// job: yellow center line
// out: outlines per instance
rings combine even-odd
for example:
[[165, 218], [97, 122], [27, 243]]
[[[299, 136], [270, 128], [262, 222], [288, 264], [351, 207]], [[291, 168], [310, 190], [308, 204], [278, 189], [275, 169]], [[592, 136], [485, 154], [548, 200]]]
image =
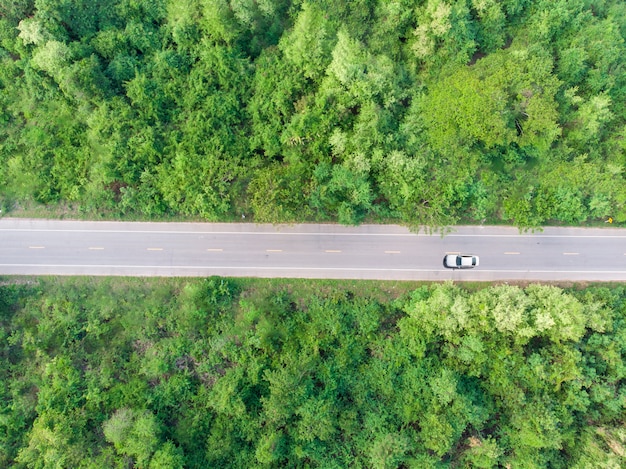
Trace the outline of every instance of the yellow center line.
[[163, 251], [163, 248], [147, 248], [148, 251]]
[[579, 255], [579, 253], [575, 252], [564, 252], [563, 255]]
[[388, 250], [387, 251], [383, 251], [387, 254], [400, 254], [400, 251]]
[[44, 246], [29, 246], [29, 249], [44, 249]]
[[505, 255], [518, 255], [521, 253], [519, 252], [504, 252]]
[[87, 249], [92, 250], [104, 250], [104, 248], [102, 247], [90, 247]]
[[210, 248], [206, 250], [209, 252], [221, 252], [224, 250], [220, 248]]
[[325, 250], [326, 253], [340, 253], [343, 251], [339, 250]]
[[267, 249], [266, 252], [283, 252], [282, 250], [278, 249]]

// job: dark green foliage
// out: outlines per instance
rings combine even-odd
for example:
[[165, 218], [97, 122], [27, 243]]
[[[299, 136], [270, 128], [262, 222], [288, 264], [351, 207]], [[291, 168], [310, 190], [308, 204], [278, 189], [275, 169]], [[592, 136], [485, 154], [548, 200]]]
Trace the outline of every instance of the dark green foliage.
[[555, 287], [534, 285], [522, 288], [505, 285], [490, 287], [472, 293], [451, 284], [424, 286], [398, 298], [382, 285], [361, 293], [330, 283], [229, 280], [216, 277], [202, 280], [52, 279], [16, 285], [9, 277], [0, 286], [0, 335], [2, 339], [0, 381], [0, 465], [8, 467], [126, 467], [149, 468], [260, 467], [545, 467], [555, 468], [620, 467], [626, 464], [624, 427], [626, 362], [626, 292], [623, 287], [565, 291]]
[[[73, 207], [88, 216], [230, 220], [245, 211], [255, 221], [285, 222], [319, 220], [358, 223], [365, 219], [401, 222], [412, 227], [440, 227], [459, 222], [511, 222], [523, 229], [548, 223], [585, 224], [612, 217], [617, 223], [626, 222], [626, 110], [626, 10], [622, 0], [354, 0], [350, 2], [286, 0], [0, 0], [0, 204], [7, 208], [35, 203]], [[582, 160], [588, 177], [577, 177]]]

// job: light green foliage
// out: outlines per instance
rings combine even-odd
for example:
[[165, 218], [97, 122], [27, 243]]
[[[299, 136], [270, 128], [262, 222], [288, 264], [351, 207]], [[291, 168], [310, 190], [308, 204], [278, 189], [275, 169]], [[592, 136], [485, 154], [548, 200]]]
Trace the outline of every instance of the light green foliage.
[[331, 42], [331, 35], [329, 29], [333, 26], [325, 20], [323, 12], [316, 3], [304, 2], [291, 32], [283, 37], [280, 44], [286, 58], [293, 63], [306, 78], [317, 80], [326, 68], [330, 60]]
[[44, 43], [46, 37], [46, 33], [42, 25], [39, 21], [29, 18], [30, 19], [25, 19], [20, 22], [17, 28], [20, 32], [18, 37], [26, 44], [33, 44], [38, 45]]
[[86, 448], [81, 447], [80, 441], [76, 441], [72, 434], [77, 423], [67, 415], [53, 411], [41, 412], [32, 424], [26, 446], [20, 449], [15, 462], [37, 469], [45, 469], [49, 468], [60, 469], [71, 466], [78, 467], [85, 455]]
[[[447, 356], [446, 362], [455, 363], [471, 375], [482, 377], [488, 381], [491, 390], [503, 403], [503, 407], [511, 410], [524, 408], [524, 413], [510, 414], [510, 435], [514, 435], [512, 444], [519, 449], [519, 458], [526, 451], [534, 451], [538, 448], [561, 448], [563, 443], [558, 428], [570, 416], [566, 408], [546, 406], [542, 401], [546, 389], [552, 389], [561, 403], [579, 406], [567, 396], [575, 389], [580, 389], [579, 381], [584, 373], [581, 353], [567, 344], [580, 341], [585, 331], [587, 315], [585, 309], [597, 310], [597, 306], [592, 303], [586, 306], [578, 300], [556, 288], [532, 285], [524, 291], [516, 287], [502, 286], [478, 292], [466, 301], [463, 293], [450, 286], [438, 286], [431, 291], [429, 296], [409, 303], [409, 319], [403, 320], [401, 330], [409, 327], [410, 322], [416, 322], [416, 330], [425, 330], [430, 337], [439, 335], [454, 346], [444, 350]], [[450, 391], [454, 386], [441, 384], [451, 376], [444, 374], [432, 382], [440, 405], [455, 400]], [[515, 355], [546, 339], [553, 342], [553, 346], [540, 346], [527, 362]], [[447, 447], [441, 437], [428, 443], [432, 449]], [[434, 433], [442, 436], [451, 434], [450, 426], [445, 432], [443, 427]], [[498, 457], [497, 445], [484, 456]], [[434, 419], [429, 421], [428, 425], [446, 425]], [[512, 320], [504, 320], [502, 311], [507, 311]], [[501, 332], [495, 336], [492, 331], [497, 329]], [[476, 453], [479, 461], [484, 457]], [[476, 450], [468, 453], [469, 459]]]
[[501, 333], [513, 333], [519, 337], [523, 337], [528, 336], [532, 333], [528, 321], [527, 313], [529, 309], [531, 301], [522, 289], [500, 285], [495, 287], [490, 291], [482, 290], [473, 297], [473, 305], [481, 314], [482, 320], [490, 320], [489, 316], [492, 316], [496, 330]]
[[576, 451], [579, 456], [571, 467], [575, 469], [591, 468], [596, 469], [616, 469], [623, 466], [626, 453], [626, 435], [623, 428], [590, 427], [583, 432], [580, 443], [576, 446]]
[[479, 20], [479, 28], [477, 40], [481, 50], [485, 52], [490, 52], [504, 45], [505, 41], [506, 14], [502, 3], [494, 0], [471, 0], [471, 6], [478, 16]]
[[[281, 143], [281, 138], [285, 125], [292, 117], [295, 112], [296, 101], [304, 86], [304, 80], [300, 73], [286, 61], [276, 48], [266, 49], [256, 61], [253, 83], [253, 95], [247, 108], [252, 117], [252, 128], [251, 147], [262, 149], [264, 157], [271, 158], [281, 155], [287, 150]], [[290, 197], [284, 197], [284, 202], [288, 201]]]
[[436, 148], [443, 148], [454, 143], [460, 137], [462, 144], [472, 144], [478, 141], [483, 142], [487, 148], [497, 145], [503, 145], [512, 143], [514, 136], [514, 131], [507, 121], [507, 115], [511, 112], [507, 103], [508, 97], [502, 85], [488, 79], [484, 81], [471, 73], [470, 69], [465, 69], [456, 74], [453, 78], [441, 81], [428, 97], [425, 108], [429, 110], [429, 115], [437, 119], [427, 123], [429, 133]]
[[337, 34], [337, 42], [332, 52], [332, 60], [328, 67], [328, 73], [333, 75], [341, 84], [347, 87], [362, 78], [365, 72], [365, 66], [366, 56], [362, 45], [357, 41], [351, 38], [345, 29], [341, 29]]
[[149, 469], [184, 469], [184, 457], [181, 451], [172, 443], [168, 441], [161, 448], [156, 451], [150, 461]]
[[576, 103], [577, 111], [574, 115], [576, 124], [576, 128], [569, 133], [569, 137], [574, 141], [580, 141], [585, 140], [598, 141], [602, 128], [612, 120], [614, 116], [610, 109], [612, 104], [610, 96], [603, 94], [592, 97], [589, 101], [583, 102], [578, 101], [575, 95], [571, 97], [572, 101]]
[[188, 48], [193, 47], [199, 38], [200, 1], [196, 0], [183, 0], [185, 1], [170, 0], [167, 7], [167, 17], [171, 30], [172, 37], [177, 44], [181, 47]]
[[259, 55], [263, 48], [277, 43], [283, 31], [282, 21], [284, 17], [287, 2], [280, 0], [200, 0], [201, 10], [203, 18], [201, 22], [206, 35], [217, 41], [222, 41], [228, 44], [238, 42], [238, 46], [255, 56]]
[[202, 15], [201, 24], [206, 35], [211, 38], [217, 41], [222, 41], [228, 44], [232, 43], [240, 33], [240, 29], [232, 12], [228, 0], [200, 0]]
[[429, 92], [420, 110], [426, 115], [425, 122], [432, 144], [440, 150], [452, 145], [471, 145], [480, 143], [489, 148], [517, 143], [521, 146], [532, 145], [545, 149], [560, 135], [557, 119], [556, 103], [554, 99], [558, 84], [550, 74], [551, 68], [550, 59], [544, 55], [538, 55], [526, 49], [513, 48], [495, 53], [471, 66], [459, 69], [454, 75], [444, 78]]
[[263, 223], [276, 223], [294, 221], [304, 218], [309, 212], [306, 206], [308, 191], [306, 184], [306, 170], [299, 165], [282, 166], [280, 168], [270, 167], [258, 171], [251, 180], [248, 189], [250, 196], [250, 205], [255, 221]]
[[[103, 432], [106, 440], [114, 445], [117, 452], [132, 457], [137, 467], [142, 468], [148, 467], [148, 463], [158, 444], [159, 438], [159, 431], [158, 424], [153, 414], [148, 411], [141, 412], [123, 408], [116, 411], [103, 425]], [[165, 457], [161, 453], [160, 458]]]
[[372, 468], [380, 469], [393, 468], [397, 467], [403, 460], [405, 454], [409, 448], [410, 444], [407, 437], [402, 434], [396, 433], [394, 434], [386, 434], [378, 436], [372, 444], [370, 458]]
[[327, 165], [319, 165], [315, 171], [315, 180], [311, 195], [312, 206], [326, 216], [328, 209], [342, 224], [357, 224], [362, 221], [364, 217], [371, 208], [373, 197], [369, 182], [362, 171], [354, 171], [342, 166], [337, 166], [332, 169]]
[[[391, 57], [399, 58], [402, 53], [403, 47], [403, 41], [412, 34], [412, 24], [414, 5], [413, 0], [391, 0], [376, 3], [375, 11], [376, 19], [373, 23], [373, 29], [368, 39], [368, 44], [372, 49], [375, 54], [385, 54]], [[401, 41], [388, 41], [392, 37], [397, 37]]]
[[531, 304], [530, 316], [535, 329], [535, 333], [547, 336], [554, 341], [570, 340], [575, 341], [579, 340], [584, 332], [586, 320], [582, 305], [576, 300], [570, 296], [563, 295], [562, 291], [555, 287], [549, 287], [533, 285], [527, 288]]
[[262, 464], [279, 463], [281, 459], [281, 452], [280, 454], [282, 439], [282, 435], [279, 433], [268, 434], [264, 435], [258, 445], [255, 453], [257, 461]]
[[[448, 166], [445, 171], [432, 171], [432, 161], [440, 155], [419, 153], [409, 156], [405, 153], [400, 151], [392, 151], [377, 161], [381, 167], [377, 176], [381, 192], [389, 201], [391, 208], [399, 213], [404, 221], [414, 227], [426, 226], [432, 228], [439, 228], [453, 224], [458, 220], [452, 208], [457, 200], [457, 191], [462, 191], [467, 177], [464, 166], [468, 161], [459, 161], [460, 165]], [[447, 158], [441, 159], [450, 162]], [[439, 184], [432, 182], [436, 180]]]
[[221, 180], [221, 176], [229, 166], [219, 155], [210, 155], [202, 156], [188, 153], [183, 150], [176, 153], [170, 164], [163, 166], [159, 175], [159, 190], [165, 194], [164, 200], [171, 206], [178, 206], [182, 213], [189, 215], [198, 215], [209, 220], [216, 220], [228, 211], [230, 204], [227, 181]]
[[44, 44], [35, 51], [32, 58], [32, 62], [34, 66], [48, 73], [58, 80], [60, 80], [64, 69], [69, 63], [70, 57], [70, 49], [63, 43], [52, 39]]
[[470, 9], [467, 1], [428, 0], [415, 9], [415, 22], [417, 26], [413, 32], [413, 36], [408, 43], [414, 56], [429, 69], [436, 69], [445, 64], [452, 64], [459, 65], [467, 63], [471, 58], [476, 48], [475, 35], [470, 20]]
[[436, 0], [428, 0], [419, 12], [418, 17], [419, 25], [414, 32], [415, 37], [415, 41], [412, 47], [417, 57], [423, 59], [434, 53], [437, 38], [443, 37], [452, 28], [451, 19], [451, 5], [444, 1]]
[[481, 468], [488, 469], [493, 467], [497, 467], [499, 456], [500, 458], [502, 452], [495, 440], [490, 437], [486, 439], [480, 439], [476, 437], [470, 437], [468, 440], [468, 448], [463, 456], [463, 460], [465, 467], [474, 468]]
[[531, 8], [531, 14], [529, 18], [529, 28], [528, 32], [534, 40], [547, 42], [558, 36], [563, 30], [567, 28], [570, 22], [577, 21], [583, 22], [589, 19], [591, 12], [585, 9], [583, 0], [564, 1], [566, 0], [547, 1], [542, 1], [534, 2]]

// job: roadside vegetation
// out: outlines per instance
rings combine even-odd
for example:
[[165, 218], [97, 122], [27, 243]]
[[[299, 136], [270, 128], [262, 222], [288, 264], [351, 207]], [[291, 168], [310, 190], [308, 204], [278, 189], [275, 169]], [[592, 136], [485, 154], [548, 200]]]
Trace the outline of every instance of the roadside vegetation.
[[626, 290], [623, 286], [565, 290], [545, 285], [472, 287], [471, 291], [453, 284], [228, 279], [6, 278], [0, 285], [0, 466], [22, 468], [205, 468], [209, 467], [412, 468], [605, 468], [626, 466], [625, 408], [626, 404]]
[[330, 221], [353, 224], [367, 220], [439, 227], [461, 222], [501, 222], [529, 228], [547, 223], [576, 224], [600, 222], [611, 217], [617, 223], [626, 223], [626, 107], [626, 4], [621, 0], [170, 0], [0, 0], [0, 210], [43, 204], [48, 213], [64, 210], [90, 217], [175, 218], [226, 220], [242, 217], [259, 222]]

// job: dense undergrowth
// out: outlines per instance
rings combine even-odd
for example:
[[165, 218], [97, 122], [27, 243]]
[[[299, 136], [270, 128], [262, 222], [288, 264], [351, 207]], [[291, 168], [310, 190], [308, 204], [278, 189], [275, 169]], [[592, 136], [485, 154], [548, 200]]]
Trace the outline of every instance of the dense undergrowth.
[[626, 222], [626, 113], [626, 4], [620, 0], [258, 0], [0, 0], [0, 208], [5, 212], [44, 203], [44, 210], [69, 210], [84, 217], [171, 218], [230, 220], [243, 214], [257, 222], [328, 221], [351, 223], [392, 220], [411, 226], [446, 226], [460, 222], [505, 222], [528, 228], [548, 223], [575, 224], [599, 222], [612, 217], [616, 223]]
[[0, 465], [4, 467], [47, 468], [205, 468], [209, 467], [412, 468], [609, 468], [626, 466], [626, 434], [624, 423], [626, 400], [626, 290], [623, 286], [565, 290], [552, 286], [530, 285], [524, 288], [505, 285], [468, 289], [450, 284], [423, 285], [292, 280], [41, 278], [20, 284], [6, 277], [0, 287]]

